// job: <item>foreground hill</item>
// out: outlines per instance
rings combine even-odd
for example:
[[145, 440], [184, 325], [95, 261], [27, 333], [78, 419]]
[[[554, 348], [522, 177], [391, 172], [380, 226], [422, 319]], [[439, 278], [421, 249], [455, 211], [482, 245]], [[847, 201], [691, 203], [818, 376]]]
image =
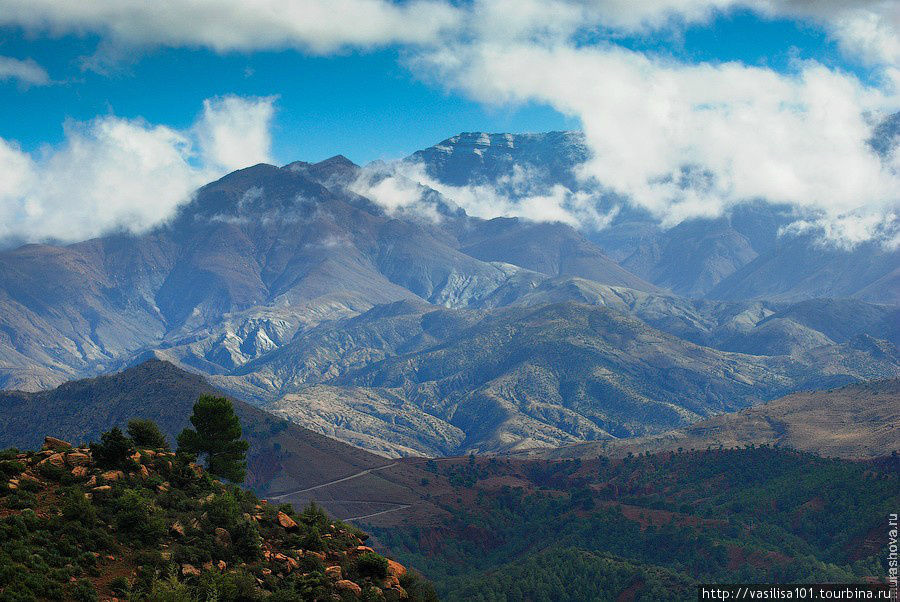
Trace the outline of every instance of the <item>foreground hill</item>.
[[[337, 517], [346, 519], [423, 504], [427, 512], [435, 511], [412, 487], [428, 475], [413, 465], [398, 465], [388, 459], [334, 440], [291, 423], [236, 399], [231, 400], [242, 423], [244, 438], [249, 441], [247, 485], [259, 495], [303, 505], [315, 500]], [[194, 403], [201, 394], [222, 395], [201, 377], [159, 360], [149, 360], [117, 374], [71, 382], [53, 390], [39, 393], [0, 392], [0, 411], [5, 419], [0, 422], [0, 448], [13, 446], [25, 449], [35, 447], [42, 441], [40, 432], [53, 432], [70, 441], [82, 442], [97, 439], [100, 433], [115, 426], [124, 427], [130, 418], [149, 418], [156, 422], [171, 441], [186, 426]], [[322, 486], [334, 482], [344, 483], [342, 490]]]
[[584, 444], [539, 452], [542, 457], [569, 457], [588, 458], [600, 456], [616, 456], [682, 449], [728, 448], [749, 445], [769, 445], [797, 449], [828, 457], [857, 458], [873, 458], [887, 456], [894, 452], [900, 452], [900, 379], [855, 384], [831, 390], [797, 393], [748, 409], [707, 419], [685, 428], [650, 437]]
[[[177, 434], [187, 426], [193, 404], [203, 394], [220, 394], [201, 377], [184, 371], [166, 362], [150, 360], [117, 374], [70, 382], [50, 391], [35, 393], [0, 392], [0, 406], [4, 419], [0, 425], [0, 447], [34, 448], [42, 439], [41, 433], [52, 432], [67, 440], [85, 442], [97, 439], [101, 433], [115, 426], [123, 427], [128, 420], [136, 417], [150, 419], [157, 423], [173, 443]], [[245, 437], [250, 443], [248, 484], [259, 492], [296, 488], [326, 481], [387, 463], [384, 458], [333, 440], [278, 418], [238, 400], [232, 400], [243, 427]]]
[[121, 464], [88, 447], [76, 448], [51, 437], [41, 452], [6, 451], [0, 457], [0, 597], [6, 600], [64, 599], [75, 600], [120, 599], [149, 600], [354, 600], [364, 596], [387, 600], [434, 600], [428, 585], [398, 563], [387, 560], [362, 543], [369, 537], [354, 527], [333, 520], [313, 505], [298, 515], [289, 505], [271, 505], [234, 486], [228, 487], [209, 477], [203, 469], [164, 449], [133, 449], [122, 454]]

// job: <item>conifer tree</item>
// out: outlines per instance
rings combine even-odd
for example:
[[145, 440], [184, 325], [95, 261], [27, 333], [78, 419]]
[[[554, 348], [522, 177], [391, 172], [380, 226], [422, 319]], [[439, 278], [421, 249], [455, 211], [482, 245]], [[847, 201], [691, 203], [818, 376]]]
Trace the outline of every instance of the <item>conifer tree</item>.
[[197, 457], [206, 454], [207, 468], [212, 475], [237, 483], [243, 482], [246, 474], [246, 452], [249, 447], [248, 442], [242, 439], [242, 432], [240, 422], [234, 411], [232, 403], [227, 398], [204, 395], [195, 403], [190, 420], [194, 428], [186, 428], [177, 436], [178, 452]]

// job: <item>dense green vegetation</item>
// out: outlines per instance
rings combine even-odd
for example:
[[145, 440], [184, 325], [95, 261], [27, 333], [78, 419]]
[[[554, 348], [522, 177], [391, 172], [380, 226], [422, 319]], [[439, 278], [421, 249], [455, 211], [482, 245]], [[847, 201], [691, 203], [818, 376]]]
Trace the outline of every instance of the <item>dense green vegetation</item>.
[[[126, 600], [181, 601], [322, 600], [435, 600], [429, 583], [363, 545], [368, 536], [354, 527], [332, 519], [314, 504], [297, 514], [289, 504], [271, 505], [235, 485], [226, 485], [194, 462], [191, 455], [167, 451], [158, 429], [151, 422], [130, 422], [127, 435], [117, 428], [103, 434], [99, 443], [77, 448], [50, 438], [41, 452], [3, 451], [0, 459], [0, 602], [22, 602], [41, 599], [90, 601], [113, 596]], [[228, 457], [240, 465], [242, 454]], [[220, 407], [226, 418], [234, 414]], [[162, 443], [159, 447], [135, 444]]]
[[[825, 459], [797, 452], [763, 447], [734, 450], [715, 450], [630, 457], [620, 461], [515, 462], [471, 458], [454, 463], [432, 463], [427, 468], [447, 481], [455, 492], [443, 500], [450, 517], [437, 527], [370, 529], [402, 559], [425, 570], [447, 600], [611, 600], [630, 587], [638, 600], [692, 599], [695, 591], [688, 585], [698, 582], [849, 582], [886, 575], [883, 526], [887, 513], [900, 506], [897, 459], [868, 463]], [[530, 487], [495, 486], [499, 478], [513, 474], [529, 483]], [[571, 584], [559, 591], [560, 583]]]

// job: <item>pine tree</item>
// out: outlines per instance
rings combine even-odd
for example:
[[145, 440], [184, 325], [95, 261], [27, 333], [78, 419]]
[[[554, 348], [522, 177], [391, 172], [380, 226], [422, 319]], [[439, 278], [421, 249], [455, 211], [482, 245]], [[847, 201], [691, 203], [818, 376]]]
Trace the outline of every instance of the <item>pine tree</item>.
[[230, 401], [226, 398], [205, 395], [200, 397], [193, 407], [193, 413], [190, 420], [195, 429], [186, 428], [177, 436], [178, 452], [194, 456], [206, 455], [208, 471], [213, 475], [237, 483], [242, 482], [246, 474], [246, 452], [249, 447], [247, 441], [241, 439], [242, 433], [240, 422]]
[[156, 423], [148, 419], [133, 419], [128, 422], [127, 429], [127, 433], [136, 446], [154, 449], [168, 449], [168, 444], [164, 435], [161, 431]]

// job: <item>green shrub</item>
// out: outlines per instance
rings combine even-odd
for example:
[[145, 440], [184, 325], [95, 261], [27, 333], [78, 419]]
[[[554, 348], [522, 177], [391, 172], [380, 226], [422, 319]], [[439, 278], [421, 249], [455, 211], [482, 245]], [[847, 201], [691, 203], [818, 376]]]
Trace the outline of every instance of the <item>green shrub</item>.
[[438, 602], [439, 599], [432, 583], [423, 578], [419, 573], [409, 568], [404, 575], [399, 580], [401, 585], [408, 594], [410, 599], [425, 602]]
[[147, 419], [133, 419], [128, 422], [127, 431], [128, 435], [136, 446], [144, 448], [159, 449], [168, 449], [168, 444], [165, 436], [154, 421]]
[[97, 516], [96, 510], [93, 505], [86, 497], [83, 492], [77, 489], [70, 489], [63, 493], [62, 505], [60, 509], [64, 518], [68, 521], [77, 521], [85, 526], [89, 527], [95, 524]]
[[246, 521], [242, 521], [234, 526], [231, 531], [232, 544], [235, 555], [248, 563], [258, 559], [261, 553], [261, 538], [255, 524]]
[[37, 500], [35, 496], [32, 492], [24, 490], [20, 488], [20, 489], [14, 491], [7, 499], [6, 504], [9, 508], [21, 510], [28, 508], [32, 508], [37, 504]]
[[30, 479], [26, 479], [22, 478], [19, 483], [19, 490], [27, 492], [37, 492], [42, 489], [42, 485], [38, 481]]
[[319, 530], [317, 526], [312, 526], [302, 541], [302, 548], [307, 550], [316, 551], [322, 551], [325, 547], [324, 541], [320, 534]]
[[5, 460], [0, 462], [0, 477], [7, 480], [13, 478], [25, 471], [25, 465], [21, 462], [14, 460]]
[[132, 442], [117, 426], [111, 430], [102, 434], [100, 443], [92, 443], [90, 446], [95, 463], [99, 466], [109, 468], [121, 468], [125, 466], [133, 446]]
[[162, 580], [154, 579], [151, 585], [148, 599], [157, 602], [192, 602], [196, 599], [192, 596], [188, 586], [178, 581], [177, 577], [173, 574], [167, 580]]
[[257, 590], [255, 578], [244, 572], [238, 572], [220, 573], [208, 571], [202, 574], [193, 592], [195, 599], [204, 600], [220, 600], [224, 601], [239, 600], [259, 600], [260, 596]]
[[134, 489], [126, 489], [115, 501], [115, 510], [114, 521], [118, 529], [123, 533], [127, 534], [144, 543], [149, 544], [155, 543], [166, 534], [166, 526], [160, 512], [151, 505], [150, 501]]
[[38, 474], [52, 481], [57, 482], [63, 481], [66, 477], [70, 477], [71, 473], [66, 468], [53, 465], [49, 463], [39, 464], [37, 468]]
[[323, 508], [314, 502], [310, 502], [310, 504], [306, 506], [300, 516], [302, 522], [308, 525], [323, 527], [330, 524], [331, 520]]
[[383, 578], [387, 576], [388, 566], [387, 559], [377, 553], [371, 552], [365, 552], [359, 556], [356, 562], [356, 568], [360, 575], [366, 577]]
[[319, 557], [308, 554], [306, 554], [299, 559], [299, 571], [303, 573], [324, 573], [325, 567], [326, 569], [324, 562]]
[[97, 602], [98, 598], [96, 591], [91, 582], [85, 579], [79, 580], [71, 587], [70, 598], [78, 602]]
[[205, 505], [205, 509], [211, 522], [215, 526], [229, 529], [236, 525], [241, 518], [242, 513], [239, 500], [230, 492], [217, 495], [209, 502]]
[[109, 583], [109, 587], [112, 592], [118, 596], [126, 597], [130, 593], [131, 587], [130, 583], [126, 577], [122, 576], [117, 576]]

